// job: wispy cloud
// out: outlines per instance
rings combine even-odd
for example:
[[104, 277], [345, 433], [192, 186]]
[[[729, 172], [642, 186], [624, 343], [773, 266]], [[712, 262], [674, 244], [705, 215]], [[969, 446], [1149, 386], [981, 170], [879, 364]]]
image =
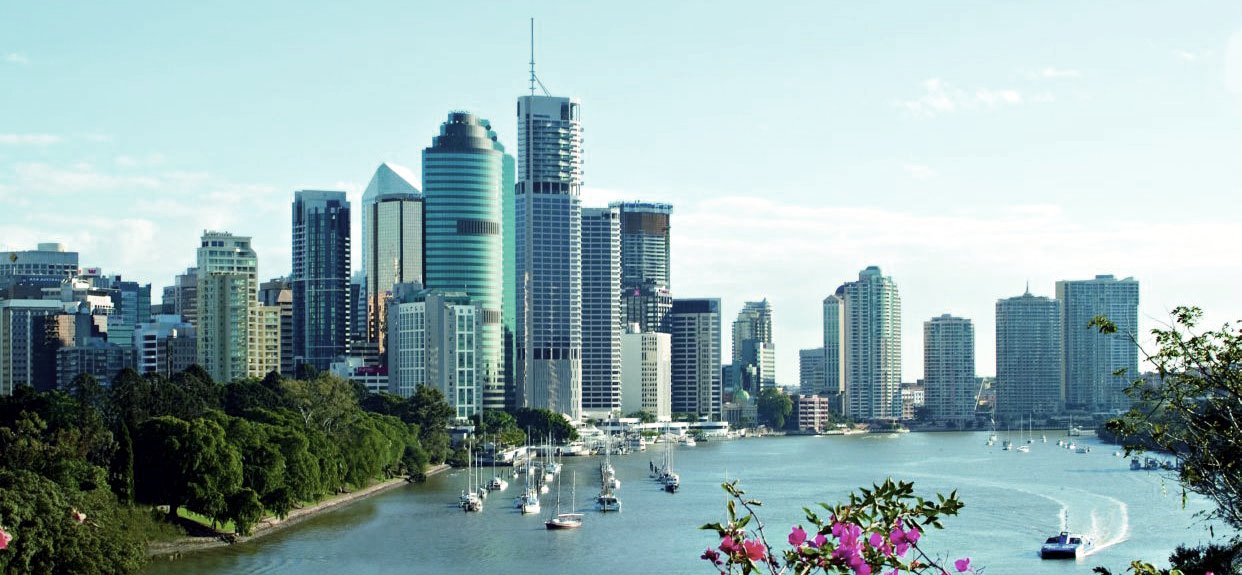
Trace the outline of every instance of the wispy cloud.
[[23, 53], [15, 52], [10, 52], [5, 54], [3, 59], [6, 63], [20, 65], [29, 65], [30, 61]]
[[898, 106], [916, 115], [933, 116], [967, 110], [991, 109], [1021, 105], [1026, 101], [1018, 90], [1009, 88], [996, 89], [990, 88], [962, 89], [952, 85], [939, 78], [932, 78], [923, 82], [924, 93], [916, 98], [897, 102]]
[[901, 168], [911, 177], [918, 180], [927, 180], [935, 177], [939, 174], [934, 169], [927, 165], [915, 163], [906, 163]]
[[59, 136], [48, 134], [30, 134], [0, 133], [0, 144], [7, 145], [46, 145], [58, 143], [63, 140]]
[[1051, 79], [1058, 79], [1079, 78], [1083, 76], [1080, 70], [1068, 68], [1060, 68], [1049, 66], [1029, 73], [1028, 77], [1034, 78]]
[[1215, 54], [1213, 50], [1204, 50], [1196, 51], [1181, 49], [1175, 51], [1175, 55], [1181, 60], [1185, 62], [1193, 62], [1207, 58]]

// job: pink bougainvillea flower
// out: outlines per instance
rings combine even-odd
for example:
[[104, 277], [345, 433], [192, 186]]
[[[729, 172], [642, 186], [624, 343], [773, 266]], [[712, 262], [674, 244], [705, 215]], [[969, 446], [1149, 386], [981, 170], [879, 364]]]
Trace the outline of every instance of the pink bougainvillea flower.
[[970, 560], [969, 556], [964, 558], [958, 559], [954, 562], [955, 569], [960, 573], [964, 573], [970, 569]]
[[823, 546], [826, 543], [827, 539], [824, 534], [820, 533], [815, 536], [811, 541], [810, 546], [814, 548], [818, 548]]
[[855, 575], [871, 575], [871, 566], [864, 562], [858, 566], [853, 568]]
[[739, 547], [732, 537], [727, 536], [722, 538], [722, 540], [718, 548], [725, 553], [731, 555], [735, 552], [740, 550]]
[[717, 551], [709, 547], [708, 547], [700, 558], [716, 564], [720, 564], [719, 554]]
[[3, 528], [0, 528], [0, 550], [6, 549], [9, 543], [12, 539], [12, 536], [6, 532]]
[[912, 526], [904, 532], [906, 541], [912, 544], [916, 544], [921, 536], [921, 532], [919, 530], [916, 526]]
[[872, 533], [869, 538], [869, 543], [872, 548], [878, 549], [882, 547], [884, 542], [884, 539], [882, 535], [878, 533]]
[[788, 537], [788, 541], [791, 546], [798, 547], [802, 546], [805, 542], [807, 538], [807, 535], [804, 529], [800, 526], [794, 526], [791, 531]]
[[753, 561], [758, 561], [763, 559], [767, 553], [764, 545], [761, 541], [752, 539], [746, 539], [743, 543], [747, 557]]

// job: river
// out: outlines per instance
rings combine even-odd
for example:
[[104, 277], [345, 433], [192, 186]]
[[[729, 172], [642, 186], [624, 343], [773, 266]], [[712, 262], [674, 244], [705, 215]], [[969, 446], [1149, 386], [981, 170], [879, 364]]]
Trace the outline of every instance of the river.
[[[1093, 446], [1091, 453], [1077, 454], [1056, 446], [1057, 436], [1022, 453], [985, 446], [985, 433], [913, 433], [838, 437], [778, 437], [708, 442], [676, 449], [675, 466], [682, 478], [682, 491], [667, 495], [648, 476], [648, 461], [659, 458], [663, 446], [613, 458], [622, 487], [617, 492], [624, 512], [604, 514], [588, 511], [598, 487], [598, 457], [564, 458], [562, 501], [568, 508], [575, 471], [577, 507], [588, 512], [581, 530], [546, 531], [542, 516], [523, 516], [510, 505], [518, 486], [490, 496], [482, 513], [465, 514], [454, 505], [465, 480], [464, 470], [441, 474], [420, 485], [399, 488], [328, 513], [254, 542], [193, 554], [177, 560], [155, 560], [145, 574], [291, 573], [296, 575], [414, 573], [503, 573], [507, 575], [562, 573], [713, 573], [698, 555], [719, 539], [698, 526], [723, 519], [725, 496], [719, 485], [726, 478], [740, 480], [742, 488], [765, 504], [760, 510], [774, 545], [781, 549], [791, 524], [804, 523], [800, 508], [819, 502], [838, 502], [851, 490], [889, 477], [913, 481], [919, 495], [956, 489], [966, 506], [959, 516], [945, 519], [945, 531], [929, 530], [921, 543], [934, 554], [955, 558], [968, 555], [991, 575], [1086, 573], [1099, 564], [1120, 572], [1135, 558], [1162, 564], [1179, 543], [1200, 543], [1208, 540], [1208, 524], [1194, 515], [1211, 507], [1206, 500], [1191, 496], [1184, 507], [1181, 490], [1170, 472], [1129, 471], [1128, 460], [1111, 455], [1115, 449], [1086, 436], [1079, 443]], [[1096, 550], [1078, 561], [1040, 561], [1037, 551], [1042, 540], [1060, 530], [1067, 515], [1071, 529], [1095, 537]], [[544, 516], [555, 506], [555, 488], [544, 500]]]

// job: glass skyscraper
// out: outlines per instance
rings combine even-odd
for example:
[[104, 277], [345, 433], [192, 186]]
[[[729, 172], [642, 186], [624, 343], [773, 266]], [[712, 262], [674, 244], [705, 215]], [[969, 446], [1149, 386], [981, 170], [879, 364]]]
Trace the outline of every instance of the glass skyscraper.
[[363, 194], [362, 237], [362, 262], [365, 279], [366, 341], [375, 343], [378, 351], [383, 351], [386, 334], [384, 324], [386, 320], [385, 305], [394, 285], [401, 283], [423, 282], [423, 226], [424, 206], [422, 193], [413, 185], [414, 177], [406, 168], [385, 163], [379, 166]]
[[772, 308], [770, 303], [765, 299], [758, 302], [746, 302], [732, 325], [733, 342], [732, 365], [740, 376], [739, 388], [756, 398], [762, 389], [776, 386], [775, 355], [772, 326]]
[[517, 335], [514, 402], [517, 407], [545, 408], [579, 418], [581, 411], [582, 296], [581, 245], [582, 130], [579, 101], [569, 98], [531, 95], [518, 98], [518, 179], [515, 194], [516, 245]]
[[488, 121], [466, 112], [451, 112], [430, 147], [423, 150], [423, 186], [425, 201], [425, 284], [428, 289], [462, 291], [480, 311], [478, 375], [483, 397], [474, 397], [484, 408], [500, 409], [504, 408], [502, 303], [503, 297], [503, 224], [502, 197], [504, 151]]
[[292, 208], [292, 266], [290, 280], [293, 293], [293, 343], [294, 365], [305, 364], [321, 371], [328, 370], [332, 362], [345, 355], [348, 343], [350, 310], [350, 207], [345, 192], [304, 190], [296, 192]]
[[622, 305], [622, 314], [626, 322], [639, 323], [643, 331], [668, 331], [664, 322], [672, 303], [670, 276], [670, 219], [672, 205], [664, 203], [638, 202], [615, 202], [609, 205], [619, 209], [621, 217]]
[[619, 211], [614, 207], [604, 208], [583, 208], [582, 213], [582, 297], [583, 301], [582, 324], [582, 408], [594, 415], [604, 415], [621, 408], [621, 303], [619, 298], [621, 278], [621, 241]]

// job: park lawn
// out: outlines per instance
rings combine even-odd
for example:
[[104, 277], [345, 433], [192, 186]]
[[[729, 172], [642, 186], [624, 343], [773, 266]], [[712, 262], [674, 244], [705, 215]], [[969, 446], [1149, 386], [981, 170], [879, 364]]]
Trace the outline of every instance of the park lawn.
[[[190, 520], [210, 528], [212, 527], [212, 522], [210, 518], [188, 510], [181, 506], [178, 510], [178, 516], [182, 518]], [[230, 520], [221, 525], [214, 526], [214, 528], [223, 533], [235, 533], [235, 527], [234, 522]]]

